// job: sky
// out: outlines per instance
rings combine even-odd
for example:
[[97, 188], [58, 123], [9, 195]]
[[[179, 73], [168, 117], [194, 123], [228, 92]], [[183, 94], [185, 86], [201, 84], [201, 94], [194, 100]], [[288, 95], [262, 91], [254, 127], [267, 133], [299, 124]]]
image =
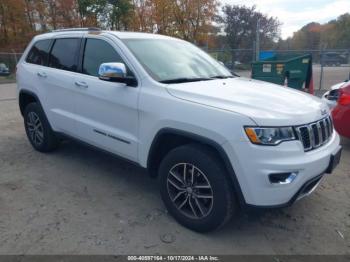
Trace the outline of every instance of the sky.
[[290, 36], [292, 36], [294, 32], [298, 30], [303, 26], [311, 22], [315, 22], [324, 23], [336, 18], [340, 15], [350, 11], [350, 0], [219, 0], [220, 4], [242, 5], [251, 6], [256, 5], [258, 11], [259, 11], [270, 16], [277, 17], [282, 24], [281, 29], [281, 37], [285, 39]]

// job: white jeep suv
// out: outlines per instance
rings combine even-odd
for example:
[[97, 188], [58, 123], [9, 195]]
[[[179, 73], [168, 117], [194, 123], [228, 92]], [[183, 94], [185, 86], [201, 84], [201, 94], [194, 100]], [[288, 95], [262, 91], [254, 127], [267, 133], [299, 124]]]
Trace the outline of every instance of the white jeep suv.
[[200, 49], [187, 42], [166, 36], [141, 33], [103, 31], [96, 29], [71, 29], [57, 31], [37, 36], [30, 43], [17, 66], [17, 73], [19, 104], [28, 138], [34, 148], [39, 151], [46, 152], [55, 149], [62, 137], [73, 138], [126, 159], [148, 169], [150, 174], [159, 179], [161, 196], [169, 211], [179, 223], [193, 230], [204, 232], [215, 229], [224, 224], [236, 212], [238, 206], [278, 207], [290, 205], [296, 200], [311, 193], [319, 183], [325, 173], [330, 173], [339, 162], [341, 151], [338, 134], [334, 130], [328, 108], [320, 99], [298, 91], [264, 82], [234, 76], [222, 65]]

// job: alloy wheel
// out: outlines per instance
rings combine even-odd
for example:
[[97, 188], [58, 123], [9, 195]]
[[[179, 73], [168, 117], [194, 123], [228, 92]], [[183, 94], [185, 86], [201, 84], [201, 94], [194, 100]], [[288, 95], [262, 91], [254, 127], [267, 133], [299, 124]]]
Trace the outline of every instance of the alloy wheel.
[[29, 135], [30, 138], [33, 143], [38, 146], [42, 144], [44, 139], [44, 135], [43, 126], [41, 121], [38, 115], [34, 112], [29, 112], [28, 115], [26, 125], [27, 123], [27, 127]]
[[213, 206], [213, 191], [209, 181], [205, 174], [200, 169], [194, 165], [189, 163], [180, 163], [173, 166], [170, 170], [167, 177], [167, 188], [170, 199], [181, 214], [193, 219], [201, 219], [209, 215]]

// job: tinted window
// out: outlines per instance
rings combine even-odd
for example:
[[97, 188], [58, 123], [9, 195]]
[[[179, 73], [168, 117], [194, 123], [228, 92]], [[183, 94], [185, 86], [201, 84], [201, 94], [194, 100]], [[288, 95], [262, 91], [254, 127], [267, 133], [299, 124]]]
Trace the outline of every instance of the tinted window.
[[35, 43], [29, 52], [27, 58], [26, 57], [26, 62], [39, 65], [47, 65], [48, 58], [49, 54], [49, 50], [51, 42], [51, 40], [42, 40]]
[[122, 59], [112, 46], [106, 42], [102, 40], [94, 39], [87, 39], [86, 43], [85, 48], [83, 63], [83, 73], [94, 76], [98, 76], [98, 72], [99, 68], [102, 63], [113, 62], [123, 62]]
[[55, 42], [50, 55], [49, 62], [49, 66], [55, 68], [70, 71], [76, 71], [77, 69], [77, 60], [80, 43], [80, 39], [70, 38], [66, 38], [68, 39], [57, 39]]

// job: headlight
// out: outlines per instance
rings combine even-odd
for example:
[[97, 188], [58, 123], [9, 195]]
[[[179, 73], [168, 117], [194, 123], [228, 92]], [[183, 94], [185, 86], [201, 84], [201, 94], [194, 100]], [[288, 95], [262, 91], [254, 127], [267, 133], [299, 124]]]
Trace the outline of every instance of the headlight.
[[264, 145], [277, 145], [284, 141], [288, 141], [296, 139], [293, 128], [291, 127], [278, 127], [274, 128], [270, 127], [245, 127], [245, 131], [251, 142], [255, 144]]

